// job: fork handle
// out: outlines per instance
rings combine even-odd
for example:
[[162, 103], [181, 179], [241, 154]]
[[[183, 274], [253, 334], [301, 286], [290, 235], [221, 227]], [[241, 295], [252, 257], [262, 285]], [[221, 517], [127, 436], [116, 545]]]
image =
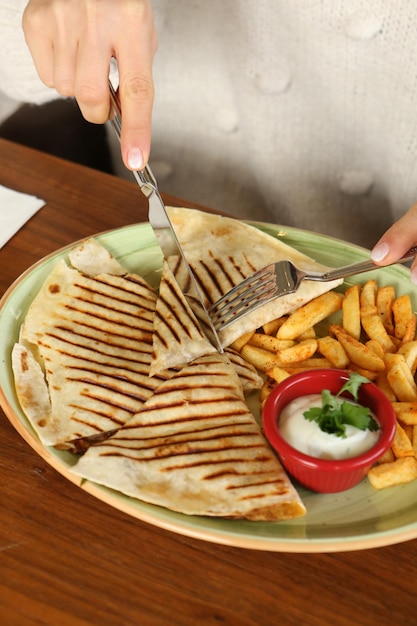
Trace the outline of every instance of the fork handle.
[[[384, 266], [377, 265], [371, 260], [367, 260], [331, 270], [328, 272], [308, 276], [308, 280], [317, 280], [326, 282], [362, 273], [374, 269], [381, 268]], [[398, 263], [403, 263], [415, 257], [417, 253], [417, 246], [410, 248], [404, 256], [386, 266]]]

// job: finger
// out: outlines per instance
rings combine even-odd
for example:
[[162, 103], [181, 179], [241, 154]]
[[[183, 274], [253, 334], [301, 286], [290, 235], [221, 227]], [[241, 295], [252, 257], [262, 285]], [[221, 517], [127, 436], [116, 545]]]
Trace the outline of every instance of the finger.
[[84, 38], [80, 43], [78, 47], [76, 65], [76, 72], [74, 90], [74, 94], [84, 118], [93, 123], [104, 123], [109, 119], [110, 101], [108, 82], [111, 55], [111, 48], [103, 41], [92, 41], [91, 38]]
[[123, 119], [121, 139], [121, 147], [123, 160], [126, 166], [131, 169], [142, 169], [146, 164], [149, 158], [151, 139], [151, 124], [154, 90], [152, 72], [152, 65], [156, 47], [156, 33], [152, 30], [141, 36], [139, 44], [136, 38], [135, 46], [126, 45], [118, 49], [117, 55], [119, 70], [119, 92]]
[[53, 74], [54, 87], [62, 96], [71, 97], [75, 95], [75, 70], [77, 55], [77, 49], [78, 41], [74, 39], [68, 41], [68, 38], [64, 36], [55, 41], [54, 47]]
[[121, 146], [123, 161], [128, 168], [135, 170], [142, 169], [146, 164], [149, 158], [151, 139], [151, 124], [153, 100], [153, 83], [151, 75], [143, 73], [139, 75], [122, 75], [119, 88], [120, 97], [123, 120], [121, 138]]
[[394, 262], [405, 254], [407, 250], [417, 243], [417, 202], [408, 210], [406, 214], [390, 227], [373, 248], [371, 255], [372, 260], [379, 265], [385, 265]]
[[23, 13], [22, 22], [22, 26], [25, 40], [34, 62], [37, 71], [40, 78], [45, 85], [49, 87], [54, 87], [54, 52], [52, 39], [49, 33], [49, 30], [45, 28], [43, 23], [39, 23], [39, 14], [32, 11], [32, 6], [28, 5]]

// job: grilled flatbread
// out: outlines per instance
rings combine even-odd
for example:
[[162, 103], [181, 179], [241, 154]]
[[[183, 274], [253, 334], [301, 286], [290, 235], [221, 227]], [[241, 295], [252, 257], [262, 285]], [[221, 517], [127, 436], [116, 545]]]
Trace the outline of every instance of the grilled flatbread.
[[71, 442], [79, 438], [97, 437], [119, 428], [141, 408], [164, 378], [149, 378], [149, 370], [152, 358], [153, 319], [157, 296], [153, 289], [138, 275], [128, 273], [110, 256], [102, 250], [94, 260], [99, 244], [90, 241], [73, 252], [72, 259], [90, 273], [95, 273], [97, 263], [115, 272], [88, 276], [62, 261], [54, 268], [30, 307], [21, 330], [19, 342], [13, 349], [12, 360], [16, 389], [21, 406], [44, 445], [73, 448]]
[[259, 374], [254, 366], [253, 366], [247, 361], [236, 351], [229, 347], [225, 351], [225, 353], [228, 357], [238, 375], [240, 383], [241, 384], [245, 395], [249, 395], [252, 391], [260, 390], [264, 382], [264, 380]]
[[153, 350], [153, 358], [150, 371], [151, 376], [167, 369], [188, 363], [205, 354], [214, 353], [216, 350], [204, 334], [198, 321], [180, 289], [166, 261], [164, 261], [154, 321]]
[[[204, 292], [207, 306], [212, 304], [232, 287], [264, 266], [279, 260], [289, 259], [302, 269], [321, 270], [326, 269], [310, 258], [291, 247], [252, 226], [231, 218], [227, 218], [191, 209], [168, 207], [169, 215], [188, 262], [191, 266], [202, 291]], [[343, 281], [339, 280], [326, 283], [304, 281], [296, 293], [274, 300], [221, 331], [220, 336], [223, 346], [227, 346], [240, 336], [261, 326], [269, 321], [289, 313], [321, 294], [334, 288]], [[180, 266], [173, 271], [183, 290], [187, 291], [188, 277]]]
[[265, 441], [256, 420], [248, 410], [238, 378], [227, 356], [215, 354], [202, 357], [182, 369], [169, 380], [163, 383], [135, 416], [111, 438], [90, 448], [73, 469], [80, 476], [117, 490], [127, 495], [186, 514], [243, 518], [254, 520], [281, 520], [302, 516], [305, 512], [304, 505], [276, 457]]

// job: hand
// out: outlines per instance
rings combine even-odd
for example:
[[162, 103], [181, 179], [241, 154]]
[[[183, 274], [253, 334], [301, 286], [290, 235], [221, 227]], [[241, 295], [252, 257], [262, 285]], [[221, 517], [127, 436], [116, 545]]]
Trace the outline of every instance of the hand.
[[85, 119], [94, 123], [104, 123], [109, 118], [110, 106], [108, 83], [110, 61], [112, 57], [117, 58], [119, 73], [119, 90], [123, 119], [121, 150], [124, 163], [129, 169], [142, 169], [148, 161], [151, 141], [151, 119], [153, 100], [152, 64], [157, 45], [157, 39], [150, 0], [64, 0], [29, 0], [23, 16], [23, 28], [26, 40], [41, 79], [48, 87], [54, 87], [62, 96], [75, 97]]
[[[391, 263], [400, 258], [406, 253], [408, 249], [417, 244], [417, 202], [408, 210], [406, 214], [390, 227], [380, 239], [375, 246], [371, 254], [372, 260], [379, 265], [384, 265]], [[413, 283], [417, 284], [417, 257], [413, 262], [411, 268], [411, 279]]]

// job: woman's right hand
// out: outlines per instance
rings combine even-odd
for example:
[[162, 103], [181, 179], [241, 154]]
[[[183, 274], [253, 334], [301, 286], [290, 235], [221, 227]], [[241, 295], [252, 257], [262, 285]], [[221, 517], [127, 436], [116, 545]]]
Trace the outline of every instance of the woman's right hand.
[[122, 159], [129, 169], [143, 169], [149, 158], [151, 139], [151, 120], [153, 101], [152, 63], [157, 47], [157, 39], [150, 0], [46, 0], [29, 0], [23, 16], [23, 28], [26, 40], [41, 79], [48, 87], [54, 87], [62, 96], [75, 97], [85, 119], [94, 123], [104, 123], [109, 118], [110, 102], [108, 83], [110, 62], [113, 56], [117, 60], [119, 73], [119, 92], [123, 117], [121, 143]]

